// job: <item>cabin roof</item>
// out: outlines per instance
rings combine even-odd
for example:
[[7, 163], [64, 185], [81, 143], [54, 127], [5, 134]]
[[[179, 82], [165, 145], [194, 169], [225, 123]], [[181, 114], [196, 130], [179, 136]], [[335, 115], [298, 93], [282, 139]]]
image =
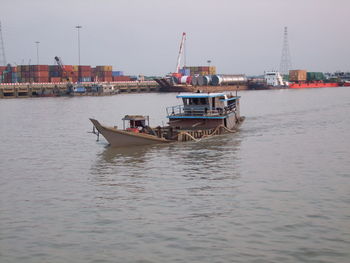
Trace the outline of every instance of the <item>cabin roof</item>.
[[229, 97], [224, 99], [220, 99], [220, 101], [227, 101], [236, 100], [240, 98], [240, 96], [235, 96], [233, 97]]
[[125, 117], [121, 120], [132, 120], [136, 121], [141, 120], [146, 120], [147, 117], [146, 116], [138, 115], [125, 115]]
[[209, 98], [225, 96], [225, 93], [181, 93], [176, 96], [178, 98]]

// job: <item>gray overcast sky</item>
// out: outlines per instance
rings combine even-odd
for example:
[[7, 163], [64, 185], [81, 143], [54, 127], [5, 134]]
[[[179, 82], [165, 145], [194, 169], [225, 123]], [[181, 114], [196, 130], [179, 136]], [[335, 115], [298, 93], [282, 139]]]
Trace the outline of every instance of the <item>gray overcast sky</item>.
[[114, 70], [123, 70], [127, 74], [162, 75], [175, 70], [177, 56], [182, 32], [187, 32], [186, 53], [187, 66], [205, 65], [209, 58], [219, 73], [231, 73], [262, 74], [264, 70], [278, 69], [281, 55], [283, 36], [283, 27], [288, 25], [289, 35], [289, 43], [293, 68], [306, 69], [310, 71], [323, 71], [350, 70], [350, 21], [349, 16], [350, 0], [175, 0], [13, 0], [0, 0], [0, 19], [2, 24], [7, 62], [21, 64], [36, 63], [36, 50], [35, 41], [40, 41], [40, 64], [54, 64], [54, 56], [60, 56], [65, 64], [78, 64], [77, 32], [75, 25], [82, 25], [81, 34], [81, 64], [92, 65], [112, 65]]

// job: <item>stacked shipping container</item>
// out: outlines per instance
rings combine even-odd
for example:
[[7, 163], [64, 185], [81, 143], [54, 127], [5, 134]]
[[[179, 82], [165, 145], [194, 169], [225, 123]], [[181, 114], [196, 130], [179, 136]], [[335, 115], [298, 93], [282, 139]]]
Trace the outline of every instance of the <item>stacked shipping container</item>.
[[290, 70], [289, 73], [289, 80], [293, 82], [302, 82], [309, 81], [307, 82], [320, 81], [324, 81], [325, 79], [325, 77], [323, 73], [321, 72], [308, 72], [305, 70]]
[[17, 83], [18, 81], [18, 76], [17, 69], [16, 67], [6, 66], [1, 68], [2, 73], [0, 74], [2, 75], [1, 80], [4, 83]]
[[79, 82], [91, 82], [91, 66], [79, 66], [78, 69], [78, 76]]
[[34, 82], [45, 83], [45, 82], [49, 82], [49, 66], [47, 65], [31, 65], [30, 68], [33, 73], [33, 76]]
[[189, 75], [215, 75], [216, 73], [216, 67], [214, 66], [192, 66], [190, 67], [184, 67], [184, 70], [189, 70]]
[[4, 79], [3, 78], [6, 70], [6, 66], [0, 66], [0, 83], [3, 83], [4, 81]]
[[307, 79], [307, 71], [305, 70], [290, 70], [289, 73], [289, 80], [293, 82], [295, 82], [306, 81]]
[[112, 66], [96, 66], [96, 67], [93, 71], [93, 79], [96, 81], [109, 82], [113, 81], [112, 72]]
[[323, 73], [321, 72], [307, 72], [307, 81], [321, 81], [325, 80], [325, 77]]
[[117, 81], [123, 81], [130, 80], [130, 77], [124, 76], [123, 71], [114, 71], [112, 74], [112, 66], [97, 66], [96, 68], [86, 65], [77, 66], [75, 65], [64, 65], [62, 69], [56, 65], [20, 65], [16, 67], [2, 66], [0, 68], [0, 83], [13, 83], [20, 82], [24, 83], [37, 82], [42, 83], [51, 82], [55, 83], [64, 81], [79, 82], [88, 82], [95, 81], [110, 82], [114, 80]]

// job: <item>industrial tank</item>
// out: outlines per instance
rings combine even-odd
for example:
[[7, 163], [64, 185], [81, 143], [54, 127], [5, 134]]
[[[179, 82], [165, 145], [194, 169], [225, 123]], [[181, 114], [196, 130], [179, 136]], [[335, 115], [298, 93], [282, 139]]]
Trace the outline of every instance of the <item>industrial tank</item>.
[[190, 76], [182, 76], [180, 79], [180, 84], [191, 84], [192, 77]]
[[198, 84], [198, 77], [196, 76], [192, 76], [191, 84], [194, 86], [197, 86]]
[[211, 84], [211, 78], [212, 80], [211, 76], [198, 76], [198, 85], [201, 86], [207, 86]]
[[245, 75], [213, 75], [212, 78], [212, 85], [216, 86], [223, 85], [234, 85], [240, 83], [247, 82], [247, 79]]

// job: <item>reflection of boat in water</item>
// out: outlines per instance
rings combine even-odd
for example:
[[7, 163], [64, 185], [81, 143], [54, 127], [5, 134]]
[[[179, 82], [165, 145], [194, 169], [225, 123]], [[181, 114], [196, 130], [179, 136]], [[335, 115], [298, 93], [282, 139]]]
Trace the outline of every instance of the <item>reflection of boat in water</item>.
[[[149, 127], [149, 120], [148, 116], [132, 115], [126, 115], [123, 119], [123, 130], [116, 127], [109, 127], [102, 125], [95, 119], [90, 119], [94, 126], [97, 130], [97, 134], [101, 133], [113, 147], [123, 147], [162, 143], [167, 143], [175, 141], [184, 141], [197, 140], [225, 133], [234, 132], [244, 119], [240, 114], [240, 97], [224, 93], [181, 93], [177, 97], [183, 99], [183, 105], [180, 105], [167, 108], [167, 118], [169, 119], [168, 126], [162, 127], [159, 126], [154, 128]], [[125, 120], [129, 125], [125, 129]]]

